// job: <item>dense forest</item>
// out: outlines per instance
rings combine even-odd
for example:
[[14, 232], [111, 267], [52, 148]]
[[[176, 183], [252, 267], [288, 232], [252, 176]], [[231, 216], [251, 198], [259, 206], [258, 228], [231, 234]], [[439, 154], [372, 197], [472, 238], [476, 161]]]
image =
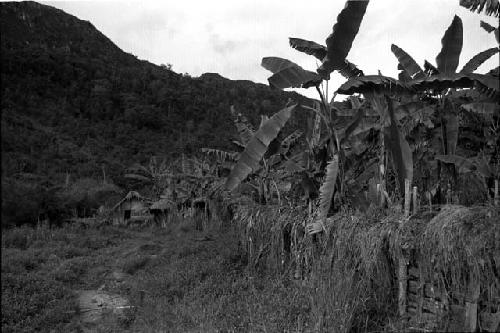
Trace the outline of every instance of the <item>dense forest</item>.
[[[200, 155], [200, 148], [235, 149], [232, 139], [237, 135], [230, 113], [231, 104], [255, 125], [259, 123], [261, 115], [272, 115], [291, 99], [294, 103], [311, 104], [306, 98], [296, 93], [282, 91], [248, 81], [233, 81], [214, 73], [206, 73], [197, 78], [173, 72], [171, 64], [158, 66], [124, 52], [90, 24], [55, 8], [33, 2], [1, 3], [1, 37], [2, 179], [2, 215], [4, 223], [17, 223], [32, 222], [62, 201], [72, 207], [82, 199], [75, 198], [55, 199], [59, 186], [68, 181], [77, 185], [75, 191], [80, 192], [100, 186], [99, 182], [113, 183], [123, 189], [135, 185], [122, 176], [126, 169], [135, 163], [146, 163], [154, 155], [172, 160], [182, 155]], [[288, 125], [290, 131], [305, 126], [303, 114], [297, 113]]]

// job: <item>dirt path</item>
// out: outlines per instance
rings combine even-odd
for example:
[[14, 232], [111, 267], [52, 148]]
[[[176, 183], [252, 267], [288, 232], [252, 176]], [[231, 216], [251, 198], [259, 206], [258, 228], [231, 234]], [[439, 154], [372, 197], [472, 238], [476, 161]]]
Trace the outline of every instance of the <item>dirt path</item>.
[[213, 238], [202, 233], [192, 231], [188, 233], [176, 234], [157, 234], [151, 230], [143, 231], [128, 230], [130, 238], [124, 239], [122, 243], [117, 246], [102, 248], [96, 254], [103, 259], [100, 265], [90, 268], [86, 274], [91, 281], [98, 274], [101, 278], [94, 281], [94, 285], [99, 287], [90, 289], [75, 290], [78, 300], [79, 311], [74, 321], [82, 332], [114, 331], [118, 327], [121, 332], [132, 332], [127, 327], [134, 321], [137, 310], [142, 306], [146, 292], [141, 287], [135, 274], [149, 266], [156, 266], [155, 261], [162, 260], [163, 269], [168, 270], [168, 260], [179, 248], [179, 242], [187, 252], [191, 251], [202, 242], [212, 242]]
[[[90, 268], [86, 275], [91, 279], [96, 275], [100, 275], [101, 279], [98, 279], [99, 287], [94, 289], [75, 290], [78, 300], [78, 315], [74, 317], [78, 327], [84, 332], [106, 331], [106, 327], [125, 324], [133, 319], [136, 305], [132, 305], [126, 291], [130, 289], [128, 285], [133, 278], [133, 273], [142, 268], [152, 261], [158, 259], [159, 255], [168, 253], [168, 243], [172, 241], [172, 237], [157, 237], [150, 231], [141, 232], [130, 230], [131, 238], [126, 239], [119, 246], [109, 247], [100, 250], [98, 255], [105, 259], [100, 265]], [[122, 327], [124, 332], [129, 331]]]

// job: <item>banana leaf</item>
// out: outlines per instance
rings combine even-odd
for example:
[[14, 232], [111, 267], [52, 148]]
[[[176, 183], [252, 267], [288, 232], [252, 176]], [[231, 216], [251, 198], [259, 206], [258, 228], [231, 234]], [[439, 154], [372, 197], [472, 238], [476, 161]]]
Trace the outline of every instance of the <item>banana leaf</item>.
[[255, 133], [241, 155], [237, 163], [231, 171], [225, 184], [225, 188], [230, 191], [234, 190], [249, 174], [258, 168], [259, 164], [267, 150], [270, 143], [275, 139], [282, 128], [290, 118], [295, 106], [295, 104], [278, 112], [261, 126]]
[[323, 183], [320, 188], [320, 209], [319, 216], [320, 220], [324, 222], [330, 209], [333, 196], [334, 195], [335, 185], [337, 179], [339, 168], [339, 159], [337, 153], [328, 164], [326, 168], [326, 177]]
[[487, 60], [492, 56], [499, 52], [499, 48], [491, 48], [489, 49], [481, 52], [477, 54], [466, 63], [460, 72], [461, 73], [472, 73]]
[[297, 64], [285, 59], [277, 57], [265, 57], [262, 60], [261, 66], [275, 74], [268, 79], [270, 86], [280, 89], [291, 88], [306, 88], [319, 85], [323, 79], [319, 75], [313, 72], [305, 70]]
[[452, 88], [473, 88], [475, 79], [471, 76], [474, 74], [467, 74], [461, 73], [457, 74], [453, 73], [451, 74], [440, 74], [431, 76], [421, 79], [415, 79], [410, 81], [406, 83], [407, 86], [415, 91], [423, 91], [431, 89], [438, 90], [444, 90]]
[[425, 59], [424, 66], [424, 71], [427, 76], [431, 76], [439, 74], [439, 73], [438, 69], [429, 62], [426, 60]]
[[299, 51], [307, 54], [312, 55], [322, 62], [327, 53], [326, 47], [315, 42], [302, 39], [298, 38], [294, 38], [290, 37], [289, 42], [291, 47]]
[[500, 109], [500, 107], [497, 103], [493, 102], [474, 102], [470, 103], [461, 105], [462, 108], [469, 112], [480, 114], [492, 115], [496, 113], [498, 114]]
[[413, 161], [412, 152], [408, 143], [404, 137], [400, 132], [398, 126], [398, 122], [395, 115], [393, 104], [390, 98], [386, 96], [386, 98], [391, 124], [389, 128], [389, 134], [386, 139], [389, 144], [389, 149], [390, 149], [398, 177], [399, 185], [401, 193], [404, 193], [405, 179], [409, 179], [411, 185], [413, 174]]
[[497, 67], [489, 71], [486, 75], [493, 76], [497, 77], [497, 79], [500, 75], [500, 66], [497, 66]]
[[391, 46], [391, 51], [394, 53], [402, 67], [411, 78], [422, 78], [426, 76], [420, 67], [412, 57], [405, 52], [405, 51], [393, 43]]
[[354, 39], [358, 32], [369, 1], [347, 1], [344, 8], [337, 17], [337, 21], [333, 27], [332, 32], [326, 40], [327, 54], [321, 66], [317, 71], [323, 79], [328, 79], [331, 72], [345, 66], [345, 60], [352, 46]]
[[497, 42], [498, 43], [500, 44], [499, 28], [497, 26], [496, 28], [487, 23], [483, 21], [480, 22], [480, 27], [481, 27], [486, 31], [489, 33], [494, 32], [495, 38]]
[[369, 93], [412, 93], [411, 89], [404, 83], [393, 78], [377, 75], [365, 75], [367, 76], [355, 77], [350, 79], [339, 87], [337, 93], [349, 95], [356, 93], [360, 93], [364, 94]]
[[470, 11], [479, 13], [483, 12], [487, 15], [492, 15], [498, 17], [500, 16], [500, 2], [497, 0], [460, 0], [460, 5], [470, 10]]
[[349, 79], [353, 77], [364, 76], [364, 72], [361, 70], [354, 64], [350, 62], [346, 59], [345, 61], [345, 65], [339, 68], [337, 68], [337, 71], [343, 76], [348, 79]]
[[462, 49], [463, 43], [463, 28], [462, 21], [456, 14], [451, 24], [446, 31], [441, 41], [442, 47], [440, 52], [436, 58], [437, 67], [440, 73], [449, 74], [455, 73], [458, 66], [460, 54]]
[[485, 22], [481, 20], [480, 23], [480, 27], [484, 29], [486, 32], [490, 33], [496, 29], [496, 28], [492, 26], [486, 22]]
[[481, 93], [493, 99], [497, 99], [500, 98], [500, 80], [496, 77], [489, 75], [478, 74], [472, 73], [473, 74], [468, 74], [470, 78], [474, 80], [474, 87]]
[[291, 146], [295, 144], [302, 135], [302, 132], [299, 130], [295, 130], [295, 131], [282, 140], [279, 150], [279, 154], [283, 155], [287, 154]]

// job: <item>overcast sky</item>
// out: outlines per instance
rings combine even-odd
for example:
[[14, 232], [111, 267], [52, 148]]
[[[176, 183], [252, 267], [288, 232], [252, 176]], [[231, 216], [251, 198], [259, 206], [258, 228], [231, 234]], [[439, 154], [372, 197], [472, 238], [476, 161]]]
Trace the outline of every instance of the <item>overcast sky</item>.
[[[316, 70], [316, 60], [289, 47], [288, 36], [312, 40], [323, 44], [346, 1], [340, 0], [321, 1], [315, 0], [219, 0], [215, 1], [199, 0], [184, 0], [180, 1], [53, 1], [44, 3], [58, 8], [83, 20], [89, 21], [123, 50], [156, 64], [172, 64], [174, 71], [198, 76], [206, 72], [216, 72], [229, 79], [244, 79], [267, 84], [268, 72], [260, 66], [261, 58], [267, 56], [276, 56], [289, 59], [310, 70]], [[347, 58], [368, 74], [376, 74], [379, 69], [384, 75], [397, 76], [397, 60], [390, 50], [391, 43], [398, 45], [411, 55], [421, 66], [426, 59], [435, 65], [435, 58], [441, 48], [441, 38], [456, 13], [462, 20], [464, 27], [464, 42], [459, 69], [476, 53], [497, 45], [493, 34], [487, 34], [479, 25], [480, 19], [497, 26], [496, 20], [483, 14], [472, 13], [458, 5], [459, 0], [373, 0], [369, 3], [363, 22]], [[498, 59], [495, 55], [477, 71], [482, 73], [498, 66]], [[345, 80], [335, 73], [329, 86], [333, 89]], [[315, 91], [300, 89], [299, 92], [317, 98]]]

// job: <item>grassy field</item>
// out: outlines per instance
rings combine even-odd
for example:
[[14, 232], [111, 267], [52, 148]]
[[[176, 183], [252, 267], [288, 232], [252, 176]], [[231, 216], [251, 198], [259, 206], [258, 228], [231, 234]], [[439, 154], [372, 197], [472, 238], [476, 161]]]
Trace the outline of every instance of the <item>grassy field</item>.
[[[83, 229], [75, 227], [56, 229], [41, 229], [19, 228], [2, 231], [2, 332], [268, 332], [303, 332], [313, 330], [310, 290], [290, 280], [249, 274], [234, 235], [231, 231], [196, 231], [193, 224], [187, 221], [163, 229], [128, 229], [113, 227], [98, 229]], [[78, 301], [78, 295], [83, 290], [96, 290], [123, 297], [130, 305], [121, 315], [105, 314], [91, 324], [82, 319], [84, 314]]]

